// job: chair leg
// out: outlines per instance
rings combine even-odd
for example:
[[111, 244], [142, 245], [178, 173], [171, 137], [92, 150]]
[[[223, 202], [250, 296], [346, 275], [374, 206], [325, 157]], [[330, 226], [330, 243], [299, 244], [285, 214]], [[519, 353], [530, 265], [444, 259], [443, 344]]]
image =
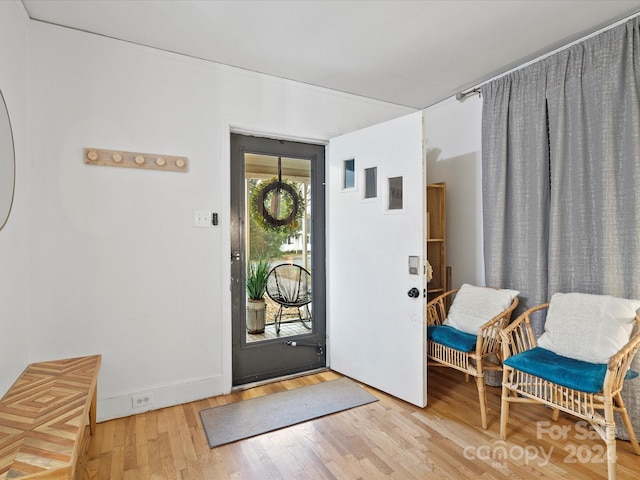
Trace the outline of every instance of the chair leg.
[[508, 379], [508, 372], [505, 367], [503, 374], [501, 401], [500, 431], [500, 436], [502, 440], [506, 440], [506, 432], [508, 420], [510, 402], [508, 401], [508, 397], [510, 393], [509, 389], [505, 385]]
[[606, 428], [606, 437], [605, 441], [607, 448], [608, 480], [616, 480], [617, 476], [617, 459], [616, 446], [615, 431], [615, 427], [607, 425]]
[[481, 415], [482, 428], [487, 430], [487, 403], [484, 376], [475, 377], [478, 390], [479, 399]]
[[625, 405], [623, 401], [622, 397], [619, 392], [613, 399], [615, 404], [619, 409], [621, 415], [628, 433], [630, 442], [636, 455], [640, 455], [640, 447], [632, 424]]
[[274, 321], [276, 332], [279, 336], [281, 320], [283, 306], [281, 304], [275, 316]]
[[605, 436], [604, 440], [606, 444], [607, 452], [608, 480], [614, 480], [617, 478], [616, 465], [617, 460], [616, 445], [615, 424], [613, 408], [613, 402], [611, 398], [605, 398], [604, 403], [605, 428], [604, 430]]
[[[304, 308], [306, 312], [306, 321], [305, 319], [301, 319], [302, 324], [308, 329], [310, 330], [312, 326], [311, 323], [311, 314], [309, 309], [308, 304], [304, 306]], [[308, 322], [308, 326], [307, 324]]]

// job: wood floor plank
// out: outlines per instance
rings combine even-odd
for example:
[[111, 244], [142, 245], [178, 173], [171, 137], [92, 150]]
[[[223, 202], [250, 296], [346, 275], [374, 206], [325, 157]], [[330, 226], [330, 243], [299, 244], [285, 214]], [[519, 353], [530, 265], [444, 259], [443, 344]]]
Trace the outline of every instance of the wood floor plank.
[[124, 446], [116, 446], [113, 450], [111, 457], [111, 461], [110, 470], [111, 470], [110, 477], [113, 480], [122, 480], [124, 477]]
[[[193, 480], [242, 480], [295, 479], [350, 480], [393, 479], [404, 480], [434, 478], [439, 480], [478, 479], [607, 479], [606, 464], [592, 461], [603, 441], [593, 439], [582, 439], [573, 419], [563, 414], [556, 425], [550, 421], [550, 411], [543, 407], [520, 404], [511, 406], [508, 440], [502, 443], [499, 434], [500, 388], [487, 387], [489, 429], [482, 430], [475, 382], [465, 383], [463, 374], [451, 370], [434, 368], [429, 371], [429, 406], [421, 409], [371, 388], [364, 387], [380, 401], [210, 450], [198, 416], [201, 409], [339, 378], [338, 373], [327, 371], [239, 391], [226, 395], [99, 424], [78, 480], [108, 479]], [[618, 441], [618, 480], [635, 480], [640, 466], [640, 457], [634, 455], [628, 442]], [[548, 428], [553, 425], [567, 430], [567, 438], [556, 438], [538, 431], [541, 425]], [[584, 459], [572, 463], [570, 448], [581, 449]]]

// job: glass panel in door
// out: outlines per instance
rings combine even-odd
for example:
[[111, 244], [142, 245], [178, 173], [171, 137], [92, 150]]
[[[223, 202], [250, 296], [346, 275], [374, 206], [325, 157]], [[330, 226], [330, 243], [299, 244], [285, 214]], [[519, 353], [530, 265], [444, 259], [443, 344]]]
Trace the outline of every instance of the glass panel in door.
[[[312, 246], [310, 230], [311, 218], [311, 166], [309, 160], [248, 153], [244, 157], [244, 166], [247, 197], [246, 206], [246, 239], [248, 292], [250, 298], [254, 280], [260, 284], [261, 274], [267, 273], [264, 298], [265, 309], [264, 323], [260, 320], [261, 314], [248, 309], [246, 341], [248, 343], [309, 333], [313, 329], [312, 314]], [[258, 285], [258, 296], [262, 296]]]

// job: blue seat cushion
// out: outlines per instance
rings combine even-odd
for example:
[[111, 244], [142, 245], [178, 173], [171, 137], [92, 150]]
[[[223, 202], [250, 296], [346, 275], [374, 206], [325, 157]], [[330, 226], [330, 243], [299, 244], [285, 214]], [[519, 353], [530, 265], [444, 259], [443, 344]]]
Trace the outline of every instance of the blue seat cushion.
[[[535, 348], [515, 355], [504, 360], [504, 364], [521, 371], [569, 388], [588, 393], [597, 393], [602, 391], [603, 384], [607, 369], [607, 364], [595, 364], [562, 356], [540, 347]], [[629, 379], [637, 377], [639, 373], [629, 370], [624, 379]]]
[[441, 344], [459, 351], [468, 352], [475, 350], [477, 340], [477, 336], [467, 333], [461, 331], [449, 326], [443, 325], [439, 326], [427, 326], [427, 336], [429, 341]]

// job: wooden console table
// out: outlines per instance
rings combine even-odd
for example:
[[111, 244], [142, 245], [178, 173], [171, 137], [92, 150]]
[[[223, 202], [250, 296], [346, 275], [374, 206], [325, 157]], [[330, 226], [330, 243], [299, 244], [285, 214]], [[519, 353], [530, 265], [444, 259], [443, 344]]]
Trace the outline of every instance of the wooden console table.
[[74, 478], [77, 461], [88, 444], [88, 438], [85, 434], [88, 417], [91, 436], [95, 433], [97, 391], [96, 387], [98, 372], [101, 362], [101, 356], [97, 355], [30, 364], [0, 401], [0, 480], [17, 479], [23, 480], [30, 479], [65, 480]]

